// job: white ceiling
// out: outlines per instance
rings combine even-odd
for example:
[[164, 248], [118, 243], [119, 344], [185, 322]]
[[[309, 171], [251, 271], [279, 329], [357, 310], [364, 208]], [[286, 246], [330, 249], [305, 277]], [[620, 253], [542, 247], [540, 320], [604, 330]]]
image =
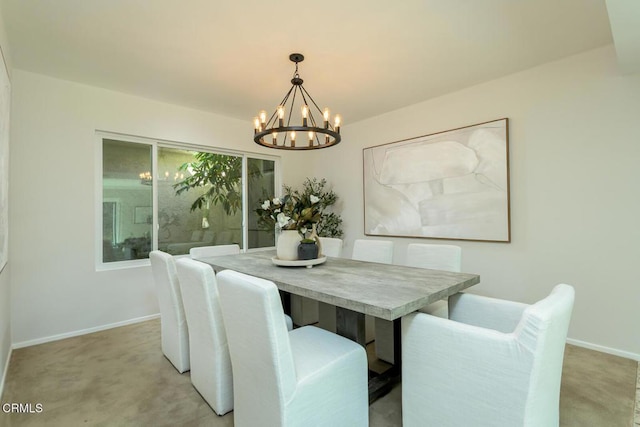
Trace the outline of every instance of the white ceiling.
[[5, 21], [13, 67], [25, 70], [223, 114], [249, 121], [261, 108], [272, 110], [288, 90], [294, 67], [287, 55], [298, 51], [306, 56], [299, 69], [306, 87], [318, 103], [340, 113], [347, 124], [550, 61], [612, 43], [612, 34], [604, 0], [326, 0], [320, 2], [241, 0], [229, 1], [195, 0], [2, 0], [0, 4]]

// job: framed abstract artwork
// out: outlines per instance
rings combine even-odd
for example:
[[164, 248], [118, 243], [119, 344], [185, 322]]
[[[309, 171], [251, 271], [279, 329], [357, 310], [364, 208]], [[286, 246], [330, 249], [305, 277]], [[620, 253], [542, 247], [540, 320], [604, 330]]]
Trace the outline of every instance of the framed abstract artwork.
[[496, 120], [363, 149], [364, 201], [364, 230], [366, 235], [420, 238], [510, 242], [508, 118]]

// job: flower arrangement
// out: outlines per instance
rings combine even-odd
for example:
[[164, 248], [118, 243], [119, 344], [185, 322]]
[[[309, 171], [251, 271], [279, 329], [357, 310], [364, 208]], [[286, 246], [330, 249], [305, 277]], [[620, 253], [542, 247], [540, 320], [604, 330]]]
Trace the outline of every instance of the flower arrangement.
[[307, 178], [303, 184], [303, 188], [300, 192], [287, 185], [283, 186], [284, 194], [281, 198], [275, 197], [268, 198], [260, 202], [260, 206], [255, 211], [258, 216], [260, 226], [267, 230], [274, 230], [275, 225], [284, 230], [296, 230], [304, 237], [316, 223], [318, 236], [327, 237], [342, 237], [341, 225], [342, 221], [339, 216], [332, 212], [330, 213], [325, 212], [326, 208], [336, 203], [337, 197], [333, 191], [325, 191], [326, 182], [325, 178], [319, 181], [315, 178], [311, 179]]

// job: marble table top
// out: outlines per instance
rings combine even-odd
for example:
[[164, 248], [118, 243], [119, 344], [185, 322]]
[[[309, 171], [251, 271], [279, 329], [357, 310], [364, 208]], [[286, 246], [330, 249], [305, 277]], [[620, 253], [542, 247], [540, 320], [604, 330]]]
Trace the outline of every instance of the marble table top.
[[394, 320], [433, 302], [447, 297], [480, 282], [479, 275], [416, 268], [396, 265], [384, 264], [329, 257], [325, 263], [312, 268], [298, 267], [281, 267], [273, 264], [271, 258], [275, 256], [275, 249], [227, 256], [201, 258], [197, 260], [210, 264], [217, 271], [228, 269], [273, 281], [280, 290], [387, 320]]

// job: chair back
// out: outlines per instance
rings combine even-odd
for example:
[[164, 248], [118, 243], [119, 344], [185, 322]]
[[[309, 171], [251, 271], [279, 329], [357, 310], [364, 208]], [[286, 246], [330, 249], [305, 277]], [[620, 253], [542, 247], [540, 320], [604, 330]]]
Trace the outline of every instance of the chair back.
[[343, 240], [338, 238], [319, 237], [321, 247], [322, 255], [332, 257], [341, 257], [342, 255], [343, 244]]
[[234, 380], [236, 393], [235, 402], [236, 409], [234, 417], [236, 425], [247, 425], [246, 420], [238, 419], [245, 414], [260, 413], [264, 415], [263, 425], [281, 425], [286, 403], [291, 400], [296, 388], [296, 376], [290, 343], [278, 289], [273, 282], [229, 270], [218, 273], [219, 290], [233, 368]]
[[184, 372], [189, 370], [189, 333], [177, 274], [175, 261], [173, 257], [167, 253], [153, 250], [149, 255], [161, 317], [161, 347], [164, 354], [180, 373]]
[[211, 266], [188, 258], [182, 258], [177, 261], [177, 270], [183, 298], [187, 322], [190, 330], [191, 372], [191, 380], [194, 386], [219, 416], [233, 409], [233, 380], [226, 333], [223, 320], [215, 275]]
[[355, 239], [352, 255], [352, 259], [356, 260], [381, 263], [391, 264], [393, 260], [393, 249], [394, 245], [392, 241], [365, 239]]
[[561, 283], [545, 298], [531, 305], [466, 293], [454, 295], [448, 299], [452, 308], [449, 320], [417, 312], [402, 318], [402, 363], [403, 377], [402, 404], [404, 426], [423, 426], [428, 418], [430, 424], [445, 427], [477, 425], [537, 427], [542, 426], [559, 426], [559, 400], [563, 358], [570, 318], [574, 302], [574, 288]]
[[412, 267], [440, 270], [455, 272], [461, 272], [461, 262], [462, 250], [459, 246], [451, 245], [429, 244], [415, 244], [408, 244], [405, 265]]
[[238, 244], [230, 244], [228, 245], [219, 245], [209, 246], [195, 247], [191, 248], [189, 252], [191, 258], [195, 259], [208, 257], [230, 255], [240, 254], [240, 248]]
[[559, 409], [558, 400], [560, 391], [563, 360], [567, 334], [575, 297], [575, 292], [572, 286], [565, 284], [560, 284], [555, 286], [550, 295], [525, 309], [522, 318], [515, 331], [516, 339], [523, 347], [533, 352], [533, 362], [530, 376], [529, 393], [525, 409], [525, 420], [532, 421], [530, 425], [557, 425], [559, 418]]

